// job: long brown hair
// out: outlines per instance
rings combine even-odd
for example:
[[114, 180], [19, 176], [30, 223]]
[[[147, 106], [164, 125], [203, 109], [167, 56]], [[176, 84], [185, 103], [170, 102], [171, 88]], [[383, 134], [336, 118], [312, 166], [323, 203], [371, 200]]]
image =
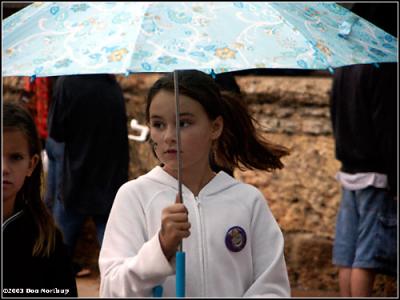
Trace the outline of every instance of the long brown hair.
[[[244, 168], [270, 171], [283, 168], [281, 157], [289, 154], [288, 149], [280, 145], [274, 144], [265, 139], [256, 129], [254, 125], [255, 121], [250, 114], [244, 102], [237, 96], [232, 93], [221, 93], [218, 87], [212, 78], [208, 75], [202, 72], [195, 70], [180, 70], [178, 73], [179, 93], [187, 96], [199, 102], [205, 110], [210, 120], [215, 120], [218, 116], [222, 116], [224, 123], [223, 131], [216, 144], [215, 150], [210, 153], [210, 164], [214, 170], [223, 169], [232, 172], [236, 167], [243, 170]], [[173, 73], [170, 73], [156, 81], [150, 89], [147, 97], [146, 110], [146, 118], [149, 123], [149, 111], [152, 100], [157, 93], [162, 90], [174, 92], [174, 80]]]
[[17, 129], [24, 133], [28, 141], [30, 158], [36, 154], [39, 158], [38, 162], [31, 176], [26, 178], [22, 187], [17, 194], [15, 204], [15, 209], [24, 209], [25, 212], [31, 215], [36, 226], [37, 234], [37, 238], [33, 247], [32, 252], [32, 256], [48, 256], [55, 250], [55, 245], [56, 227], [52, 216], [48, 210], [42, 199], [41, 190], [44, 175], [43, 174], [41, 155], [41, 144], [38, 135], [36, 126], [30, 114], [25, 108], [18, 104], [10, 102], [5, 102], [3, 106], [3, 130]]

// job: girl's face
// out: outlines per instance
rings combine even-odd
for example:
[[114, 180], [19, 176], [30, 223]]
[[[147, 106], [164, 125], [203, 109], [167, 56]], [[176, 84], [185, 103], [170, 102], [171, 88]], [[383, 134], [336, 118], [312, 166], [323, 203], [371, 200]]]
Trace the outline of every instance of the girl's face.
[[[181, 142], [181, 149], [182, 169], [193, 168], [203, 168], [209, 164], [209, 154], [212, 143], [212, 141], [217, 139], [221, 134], [223, 127], [222, 116], [213, 121], [210, 120], [201, 104], [188, 96], [180, 95], [180, 110]], [[178, 164], [177, 159], [176, 120], [175, 101], [175, 97], [173, 93], [165, 90], [162, 90], [154, 96], [149, 109], [151, 138], [156, 144], [155, 151], [159, 160], [165, 165], [164, 168], [174, 173], [177, 171]]]
[[39, 156], [36, 154], [31, 157], [29, 153], [29, 146], [27, 137], [20, 129], [5, 129], [3, 137], [3, 154], [2, 158], [3, 160], [2, 164], [3, 184], [3, 204], [13, 208], [17, 193], [22, 187], [27, 176], [31, 176], [39, 160]]

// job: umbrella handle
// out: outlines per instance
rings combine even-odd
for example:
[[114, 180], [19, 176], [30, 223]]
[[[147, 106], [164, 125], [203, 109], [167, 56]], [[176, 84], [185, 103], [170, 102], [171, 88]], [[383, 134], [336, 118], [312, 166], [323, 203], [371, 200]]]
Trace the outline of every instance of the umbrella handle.
[[177, 251], [176, 254], [176, 297], [185, 297], [185, 252], [179, 251]]
[[155, 298], [162, 297], [163, 291], [163, 286], [161, 285], [157, 285], [159, 286], [155, 286], [152, 290], [152, 296]]
[[[176, 297], [181, 297], [179, 298], [185, 297], [185, 252], [177, 251], [176, 254]], [[155, 286], [152, 290], [152, 294], [153, 298], [162, 297], [163, 293], [163, 289], [162, 285], [157, 285], [159, 286]]]

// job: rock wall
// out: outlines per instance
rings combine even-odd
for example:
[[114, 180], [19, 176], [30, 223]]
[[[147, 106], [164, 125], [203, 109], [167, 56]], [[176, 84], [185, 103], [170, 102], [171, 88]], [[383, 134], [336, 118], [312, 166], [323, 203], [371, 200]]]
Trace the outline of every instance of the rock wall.
[[[314, 77], [240, 76], [236, 77], [244, 98], [258, 123], [257, 128], [263, 132], [270, 141], [287, 146], [292, 153], [283, 159], [286, 168], [271, 173], [256, 171], [236, 171], [235, 175], [238, 179], [254, 185], [263, 192], [275, 217], [284, 233], [285, 243], [285, 254], [292, 289], [338, 291], [338, 275], [337, 268], [331, 264], [332, 248], [335, 229], [335, 220], [340, 200], [340, 188], [334, 177], [341, 165], [335, 158], [329, 111], [329, 95], [331, 87], [331, 78], [327, 76]], [[128, 119], [136, 118], [140, 123], [144, 124], [144, 101], [148, 88], [161, 75], [149, 74], [147, 75], [133, 75], [129, 77], [118, 76], [126, 100]], [[134, 178], [148, 171], [157, 164], [148, 144], [130, 140], [130, 177]], [[397, 296], [396, 280], [379, 274], [374, 289], [374, 296]], [[3, 80], [3, 95], [5, 99], [18, 98], [20, 80], [10, 77]], [[91, 239], [97, 245], [95, 238], [86, 232], [81, 248], [87, 249], [87, 238]], [[96, 257], [92, 256], [91, 263], [96, 264]], [[99, 253], [97, 249], [93, 253]]]

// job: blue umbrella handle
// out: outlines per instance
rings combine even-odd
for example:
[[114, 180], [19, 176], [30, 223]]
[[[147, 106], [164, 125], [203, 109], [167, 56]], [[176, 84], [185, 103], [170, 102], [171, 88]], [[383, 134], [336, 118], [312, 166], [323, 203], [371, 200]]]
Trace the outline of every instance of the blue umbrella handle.
[[[177, 251], [176, 254], [176, 297], [185, 297], [185, 252], [179, 251]], [[159, 286], [155, 286], [152, 290], [152, 294], [153, 298], [162, 297], [163, 293], [163, 289], [162, 285], [157, 285]]]
[[176, 297], [185, 297], [185, 252], [179, 251], [177, 251], [176, 254]]
[[155, 286], [152, 290], [152, 294], [154, 298], [162, 297], [163, 292], [163, 288], [162, 285], [157, 285], [159, 286]]

